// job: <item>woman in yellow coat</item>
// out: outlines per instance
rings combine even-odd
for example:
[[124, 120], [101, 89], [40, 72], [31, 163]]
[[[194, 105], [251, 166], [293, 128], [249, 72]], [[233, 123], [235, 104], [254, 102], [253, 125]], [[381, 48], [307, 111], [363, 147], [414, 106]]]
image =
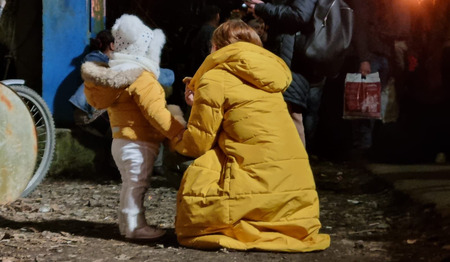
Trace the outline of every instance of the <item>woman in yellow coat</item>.
[[188, 87], [194, 94], [193, 104], [187, 130], [172, 142], [175, 150], [182, 154], [196, 158], [184, 174], [178, 195], [176, 224], [175, 229], [179, 243], [184, 246], [203, 249], [226, 248], [241, 250], [251, 249], [294, 252], [303, 252], [326, 249], [330, 243], [329, 235], [318, 233], [321, 226], [319, 219], [319, 202], [308, 158], [282, 96], [282, 92], [288, 87], [291, 81], [291, 72], [282, 59], [261, 47], [261, 42], [256, 32], [240, 20], [230, 20], [217, 28], [213, 35], [213, 49], [191, 80]]

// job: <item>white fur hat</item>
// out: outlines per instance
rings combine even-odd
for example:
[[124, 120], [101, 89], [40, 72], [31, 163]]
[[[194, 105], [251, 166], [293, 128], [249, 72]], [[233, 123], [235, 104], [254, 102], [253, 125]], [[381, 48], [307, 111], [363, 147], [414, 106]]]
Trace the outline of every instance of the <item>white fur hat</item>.
[[124, 14], [119, 18], [117, 19], [111, 31], [115, 39], [115, 52], [140, 57], [144, 57], [158, 64], [159, 66], [162, 49], [165, 43], [165, 35], [161, 29], [155, 29], [153, 30], [148, 27], [135, 15]]

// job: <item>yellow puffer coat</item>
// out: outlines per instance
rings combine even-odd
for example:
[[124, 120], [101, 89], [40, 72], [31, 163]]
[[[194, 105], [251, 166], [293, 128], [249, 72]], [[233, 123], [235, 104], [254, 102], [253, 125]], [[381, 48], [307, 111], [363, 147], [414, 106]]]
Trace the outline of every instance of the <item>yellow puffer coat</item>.
[[164, 90], [157, 80], [154, 74], [140, 69], [135, 69], [118, 72], [112, 70], [108, 68], [92, 62], [87, 62], [82, 65], [81, 71], [84, 81], [86, 98], [89, 104], [98, 109], [107, 109], [113, 134], [113, 138], [120, 138], [143, 141], [154, 142], [162, 142], [166, 137], [171, 139], [181, 132], [184, 128], [182, 116], [175, 118], [167, 108], [166, 103]]
[[207, 249], [223, 247], [240, 250], [254, 249], [293, 252], [303, 252], [326, 249], [330, 243], [329, 235], [318, 233], [321, 226], [319, 219], [319, 202], [307, 154], [302, 144], [281, 93], [288, 87], [291, 81], [291, 73], [285, 63], [278, 57], [266, 50], [250, 43], [238, 42], [227, 46], [208, 56], [191, 81], [190, 86], [195, 92], [194, 101], [187, 129], [181, 141], [174, 141], [173, 147], [180, 153], [196, 158], [184, 174], [178, 195], [176, 223], [175, 227], [178, 240], [184, 246]]

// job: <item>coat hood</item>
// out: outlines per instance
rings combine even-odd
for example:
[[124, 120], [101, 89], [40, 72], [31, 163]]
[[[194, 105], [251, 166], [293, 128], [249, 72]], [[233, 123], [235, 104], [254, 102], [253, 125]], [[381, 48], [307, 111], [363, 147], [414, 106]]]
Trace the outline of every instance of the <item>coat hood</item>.
[[132, 69], [124, 71], [115, 71], [103, 64], [92, 62], [84, 62], [81, 67], [81, 75], [84, 82], [85, 86], [90, 86], [96, 90], [91, 93], [97, 97], [101, 97], [102, 103], [101, 107], [93, 107], [100, 108], [105, 108], [114, 103], [121, 93], [126, 88], [136, 81], [136, 80], [144, 71], [143, 69], [139, 68]]
[[116, 71], [108, 67], [103, 64], [92, 62], [86, 62], [82, 64], [81, 71], [81, 75], [84, 81], [91, 82], [96, 85], [110, 87], [115, 89], [119, 89], [124, 88], [130, 85], [141, 75], [144, 70], [142, 69], [132, 69], [124, 71]]
[[291, 71], [284, 61], [279, 57], [267, 50], [254, 44], [243, 42], [237, 42], [221, 48], [207, 57], [194, 76], [190, 84], [190, 88], [194, 90], [196, 84], [204, 73], [212, 69], [219, 69], [228, 71], [241, 79], [262, 90], [273, 93], [285, 91], [289, 86], [292, 80]]

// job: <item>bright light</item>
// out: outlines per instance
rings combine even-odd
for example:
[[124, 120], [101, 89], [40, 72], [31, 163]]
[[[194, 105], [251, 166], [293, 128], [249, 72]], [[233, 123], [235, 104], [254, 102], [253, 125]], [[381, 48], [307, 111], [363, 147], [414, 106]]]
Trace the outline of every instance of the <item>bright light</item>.
[[417, 3], [420, 5], [425, 2], [428, 1], [432, 1], [432, 4], [435, 5], [436, 1], [437, 0], [417, 0]]

